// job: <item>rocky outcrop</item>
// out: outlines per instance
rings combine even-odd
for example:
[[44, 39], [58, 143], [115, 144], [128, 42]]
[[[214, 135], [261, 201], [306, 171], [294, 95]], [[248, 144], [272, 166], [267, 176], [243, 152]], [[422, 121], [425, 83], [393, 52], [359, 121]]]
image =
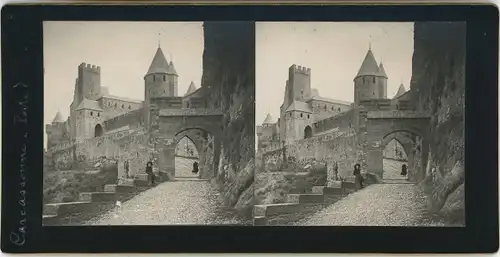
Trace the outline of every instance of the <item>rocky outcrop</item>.
[[[417, 110], [430, 110], [431, 118], [430, 122], [431, 134], [429, 141], [429, 160], [427, 164], [427, 171], [422, 184], [427, 192], [431, 209], [435, 212], [440, 211], [445, 204], [451, 205], [461, 209], [453, 203], [446, 203], [449, 195], [451, 194], [464, 183], [464, 111], [465, 89], [465, 58], [466, 24], [455, 22], [416, 22], [414, 26], [414, 43], [413, 66], [411, 86], [413, 102], [417, 103]], [[463, 204], [463, 199], [459, 200], [461, 193], [452, 199]], [[418, 152], [428, 149], [414, 149]], [[418, 164], [422, 160], [416, 160]]]
[[228, 208], [236, 208], [246, 213], [250, 213], [253, 202], [254, 146], [254, 105], [254, 80], [255, 76], [254, 65], [255, 48], [254, 31], [254, 24], [249, 22], [204, 22], [204, 45], [202, 86], [208, 91], [208, 107], [221, 109], [223, 116], [223, 120], [221, 129], [223, 132], [221, 156], [213, 161], [218, 161], [218, 176], [213, 180], [220, 188], [222, 201]]

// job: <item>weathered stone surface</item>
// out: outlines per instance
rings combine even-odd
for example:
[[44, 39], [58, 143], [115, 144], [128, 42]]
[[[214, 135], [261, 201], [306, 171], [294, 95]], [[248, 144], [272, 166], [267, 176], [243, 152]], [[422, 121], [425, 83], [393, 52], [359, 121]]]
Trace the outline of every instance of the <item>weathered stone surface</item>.
[[204, 22], [204, 31], [203, 73], [201, 86], [207, 88], [208, 100], [207, 105], [211, 108], [219, 109], [223, 112], [222, 125], [218, 129], [221, 133], [222, 148], [221, 157], [215, 157], [213, 162], [217, 163], [217, 178], [214, 182], [219, 186], [223, 203], [228, 206], [242, 209], [246, 206], [250, 207], [254, 204], [249, 198], [250, 193], [249, 189], [253, 183], [254, 168], [255, 120], [254, 110], [255, 102], [255, 67], [254, 62], [255, 54], [254, 24], [250, 22], [229, 23], [223, 22]]
[[312, 193], [314, 194], [288, 194], [287, 197], [287, 202], [290, 203], [323, 203], [324, 201], [324, 195], [322, 194], [316, 194]]
[[111, 201], [115, 201], [116, 199], [116, 193], [112, 192], [83, 192], [85, 193], [80, 193], [79, 200], [85, 202], [94, 202]]
[[[458, 22], [416, 22], [414, 28], [414, 48], [411, 90], [417, 92], [411, 96], [418, 102], [417, 110], [429, 110], [431, 115], [430, 126], [431, 136], [429, 140], [429, 149], [415, 149], [419, 151], [429, 151], [430, 165], [429, 170], [436, 168], [436, 173], [442, 177], [432, 175], [429, 171], [426, 175], [426, 184], [439, 194], [429, 198], [436, 211], [440, 209], [441, 203], [455, 189], [463, 182], [462, 175], [463, 169], [456, 170], [457, 174], [452, 171], [455, 164], [464, 162], [464, 121], [465, 87], [466, 24]], [[420, 159], [416, 159], [415, 165], [423, 165]]]

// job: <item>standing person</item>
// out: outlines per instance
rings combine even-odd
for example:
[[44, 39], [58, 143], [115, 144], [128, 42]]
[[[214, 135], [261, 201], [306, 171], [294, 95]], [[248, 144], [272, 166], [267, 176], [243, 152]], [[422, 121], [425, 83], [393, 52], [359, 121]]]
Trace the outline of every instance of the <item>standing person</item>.
[[127, 179], [130, 178], [129, 167], [129, 161], [127, 160], [125, 160], [124, 163], [125, 176]]
[[407, 175], [407, 166], [408, 165], [404, 164], [402, 166], [402, 171], [400, 175], [405, 176]]
[[363, 182], [363, 178], [361, 174], [360, 165], [361, 164], [355, 164], [353, 174], [355, 177], [355, 182], [358, 186], [359, 184], [359, 188], [363, 188], [364, 187]]
[[146, 167], [146, 173], [148, 176], [148, 182], [151, 184], [149, 185], [154, 185], [155, 183], [155, 174], [153, 172], [153, 163], [150, 161], [148, 161]]
[[338, 181], [339, 180], [338, 173], [338, 163], [335, 161], [333, 166], [334, 176], [335, 181]]
[[197, 174], [198, 172], [198, 163], [195, 161], [193, 164], [193, 166], [192, 173]]

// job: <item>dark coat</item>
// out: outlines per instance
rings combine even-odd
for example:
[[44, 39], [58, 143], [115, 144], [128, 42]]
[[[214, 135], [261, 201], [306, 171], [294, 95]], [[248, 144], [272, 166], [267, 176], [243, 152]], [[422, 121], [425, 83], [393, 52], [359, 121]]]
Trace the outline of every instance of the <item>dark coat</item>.
[[148, 162], [146, 166], [146, 173], [149, 174], [153, 173], [153, 169], [152, 164], [151, 162]]

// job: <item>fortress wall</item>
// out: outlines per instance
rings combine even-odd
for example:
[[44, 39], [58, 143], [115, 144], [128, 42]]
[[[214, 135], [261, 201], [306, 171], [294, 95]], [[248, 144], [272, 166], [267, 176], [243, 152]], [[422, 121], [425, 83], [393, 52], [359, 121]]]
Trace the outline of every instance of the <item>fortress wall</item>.
[[118, 129], [123, 127], [128, 126], [131, 128], [136, 128], [142, 125], [143, 123], [143, 109], [141, 108], [139, 109], [133, 110], [122, 115], [109, 119], [104, 122], [104, 127], [105, 131], [109, 131]]
[[[361, 161], [364, 155], [364, 146], [357, 143], [359, 138], [353, 133], [332, 133], [330, 134], [314, 137], [297, 141], [295, 144], [286, 146], [285, 154], [287, 159], [290, 164], [294, 165], [298, 168], [302, 168], [313, 161], [325, 162], [330, 166], [336, 161], [339, 166], [339, 175], [343, 176], [347, 176], [351, 175], [355, 162], [365, 165]], [[283, 158], [283, 154], [282, 149], [269, 152], [263, 154], [263, 168], [262, 172], [269, 172], [278, 170], [281, 165]]]
[[123, 100], [112, 98], [103, 97], [98, 101], [100, 101], [105, 114], [107, 119], [110, 119], [127, 113], [138, 109], [141, 109], [142, 104], [140, 103]]
[[141, 129], [122, 131], [115, 133], [77, 143], [70, 147], [60, 150], [51, 152], [52, 156], [50, 162], [52, 162], [55, 170], [84, 169], [95, 169], [96, 163], [102, 163], [104, 159], [110, 159], [119, 162], [119, 169], [125, 159], [129, 160], [129, 165], [131, 173], [136, 173], [144, 168], [151, 155], [151, 148], [148, 143], [148, 135]]
[[347, 131], [352, 127], [354, 126], [353, 120], [354, 116], [354, 111], [352, 108], [351, 110], [341, 113], [337, 115], [317, 122], [313, 124], [313, 130], [314, 134], [317, 134], [331, 129], [338, 128], [340, 132], [341, 131]]
[[327, 103], [323, 101], [313, 100], [311, 100], [312, 107], [315, 121], [319, 121], [339, 114], [349, 110], [351, 107], [348, 105], [343, 105], [335, 103]]

